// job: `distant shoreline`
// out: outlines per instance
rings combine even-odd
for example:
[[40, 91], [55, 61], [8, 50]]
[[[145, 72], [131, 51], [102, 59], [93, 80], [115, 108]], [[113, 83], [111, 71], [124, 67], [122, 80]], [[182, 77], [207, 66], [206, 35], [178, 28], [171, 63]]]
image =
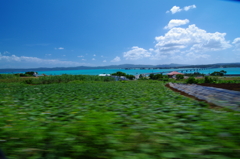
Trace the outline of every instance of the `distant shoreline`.
[[[77, 75], [93, 75], [106, 74], [110, 74], [115, 73], [119, 71], [123, 72], [127, 74], [135, 75], [145, 74], [149, 74], [153, 73], [154, 74], [158, 74], [162, 72], [166, 72], [164, 74], [167, 72], [178, 71], [180, 71], [180, 73], [191, 73], [198, 72], [204, 74], [209, 74], [213, 72], [218, 71], [224, 70], [227, 71], [226, 77], [227, 76], [240, 76], [240, 67], [235, 67], [237, 68], [213, 68], [203, 69], [189, 68], [181, 69], [183, 68], [178, 69], [174, 68], [158, 69], [100, 69], [76, 70], [50, 70], [46, 71], [34, 70], [17, 71], [1, 72], [1, 70], [0, 69], [0, 74], [9, 74], [24, 73], [30, 71], [38, 72], [38, 75], [44, 74], [49, 75], [60, 75], [64, 74]], [[189, 70], [187, 71], [182, 71], [184, 70]]]

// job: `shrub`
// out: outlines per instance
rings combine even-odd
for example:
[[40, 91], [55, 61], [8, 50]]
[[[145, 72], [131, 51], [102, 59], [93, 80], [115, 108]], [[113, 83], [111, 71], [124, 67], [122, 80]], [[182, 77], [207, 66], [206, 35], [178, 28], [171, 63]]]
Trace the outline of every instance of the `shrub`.
[[177, 80], [183, 79], [184, 77], [185, 76], [181, 74], [177, 74], [176, 77]]
[[32, 72], [25, 72], [25, 74], [33, 76], [35, 72], [31, 71]]
[[128, 75], [127, 73], [126, 78], [129, 78], [127, 79], [131, 80], [135, 79], [135, 76], [133, 75]]
[[198, 82], [198, 80], [193, 77], [189, 77], [186, 82], [186, 83], [191, 84], [199, 83]]
[[29, 84], [33, 84], [33, 79], [28, 79], [22, 82], [25, 82], [23, 83]]
[[154, 74], [153, 73], [149, 75], [149, 78], [152, 79], [154, 78]]
[[150, 74], [149, 77], [150, 79], [157, 80], [163, 79], [164, 76], [161, 74], [157, 74], [153, 75], [155, 74]]
[[117, 76], [123, 76], [131, 80], [135, 79], [135, 76], [134, 75], [130, 75], [123, 72], [118, 71], [119, 72], [117, 72], [110, 75]]
[[222, 70], [219, 72], [216, 71], [212, 73], [209, 75], [216, 76], [222, 76], [226, 74], [227, 72], [223, 70]]
[[112, 74], [112, 75], [117, 76], [126, 76], [127, 74], [123, 72], [118, 71], [118, 72]]
[[20, 76], [18, 74], [14, 75], [16, 74], [0, 74], [0, 79], [12, 79], [18, 77]]
[[216, 83], [218, 79], [217, 78], [213, 78], [206, 76], [204, 79], [204, 83]]

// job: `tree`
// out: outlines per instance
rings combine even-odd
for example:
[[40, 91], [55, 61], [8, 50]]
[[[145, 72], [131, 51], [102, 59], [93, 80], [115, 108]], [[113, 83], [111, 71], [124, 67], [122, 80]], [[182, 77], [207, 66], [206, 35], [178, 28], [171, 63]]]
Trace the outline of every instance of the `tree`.
[[131, 80], [135, 79], [135, 76], [133, 75], [128, 75], [127, 73], [126, 78], [127, 78]]
[[193, 77], [189, 77], [186, 82], [187, 83], [189, 84], [198, 83], [198, 80]]
[[176, 77], [177, 80], [185, 78], [184, 77], [184, 75], [180, 74], [177, 74]]
[[224, 75], [228, 72], [227, 71], [221, 70], [220, 73], [223, 73]]
[[139, 79], [142, 79], [143, 77], [143, 75], [141, 73], [139, 76]]
[[150, 80], [151, 79], [154, 79], [154, 74], [153, 73], [149, 75]]
[[118, 71], [118, 72], [112, 74], [112, 75], [117, 76], [126, 76], [127, 74], [123, 72]]
[[216, 76], [222, 76], [226, 74], [227, 72], [223, 70], [222, 70], [219, 72], [216, 71], [212, 73], [209, 75]]
[[25, 72], [25, 74], [30, 75], [32, 75], [33, 76], [35, 72], [31, 71], [33, 72]]
[[154, 75], [153, 79], [158, 80], [163, 78], [163, 75], [161, 74], [157, 74], [155, 75]]
[[110, 75], [117, 76], [123, 76], [131, 80], [135, 79], [135, 76], [134, 75], [130, 75], [123, 72], [118, 71], [119, 72], [117, 72]]

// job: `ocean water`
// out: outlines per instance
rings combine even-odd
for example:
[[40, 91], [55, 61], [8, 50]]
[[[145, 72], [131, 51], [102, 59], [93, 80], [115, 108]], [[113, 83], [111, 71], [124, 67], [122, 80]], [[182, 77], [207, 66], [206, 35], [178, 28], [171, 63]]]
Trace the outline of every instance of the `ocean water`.
[[[53, 71], [38, 71], [39, 76], [40, 75], [42, 74], [51, 75], [60, 75], [64, 74], [79, 75], [79, 74], [86, 75], [97, 75], [106, 73], [107, 74], [111, 74], [116, 72], [119, 71], [129, 74], [133, 75], [137, 75], [147, 73], [152, 73], [165, 72], [178, 71], [182, 73], [191, 73], [198, 72], [202, 73], [207, 74], [211, 73], [215, 71], [219, 71], [223, 70], [227, 71], [227, 74], [240, 74], [240, 68], [218, 68], [199, 70], [195, 70], [187, 68], [188, 69], [151, 69], [147, 70], [133, 69], [128, 70], [122, 69], [99, 69], [81, 70], [71, 70]], [[181, 70], [188, 70], [187, 72]], [[9, 72], [9, 74], [12, 74], [12, 72]], [[17, 73], [21, 73], [21, 72], [19, 72]], [[162, 74], [167, 74], [165, 73], [164, 73]]]

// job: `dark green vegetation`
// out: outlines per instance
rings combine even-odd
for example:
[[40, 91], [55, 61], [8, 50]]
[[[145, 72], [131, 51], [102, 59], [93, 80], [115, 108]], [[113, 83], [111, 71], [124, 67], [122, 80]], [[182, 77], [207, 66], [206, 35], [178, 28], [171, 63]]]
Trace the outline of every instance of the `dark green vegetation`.
[[157, 74], [150, 74], [149, 77], [149, 79], [156, 80], [164, 81], [168, 81], [169, 79], [167, 75]]
[[218, 72], [216, 71], [210, 74], [212, 76], [222, 76], [226, 74], [227, 72], [223, 70], [222, 70]]
[[[2, 74], [2, 79], [0, 75], [0, 82], [3, 83], [20, 82], [28, 84], [44, 84], [61, 83], [68, 83], [68, 82], [77, 80], [78, 81], [106, 81], [104, 82], [110, 81], [114, 81], [115, 79], [111, 77], [105, 77], [89, 75], [67, 75], [67, 74], [59, 76], [43, 76], [36, 78], [23, 78], [17, 77], [14, 75]], [[11, 78], [6, 78], [9, 76]]]
[[218, 84], [222, 84], [226, 83], [226, 84], [230, 83], [228, 84], [235, 83], [240, 83], [240, 78], [234, 78], [230, 80], [226, 80], [225, 78], [216, 77], [212, 76], [214, 77], [208, 76], [203, 77], [205, 78], [196, 79], [198, 78], [190, 77], [186, 80], [185, 81], [186, 83], [191, 84], [196, 84], [209, 83]]
[[184, 75], [180, 74], [177, 74], [176, 77], [177, 80], [184, 79]]
[[[206, 75], [198, 72], [193, 72], [195, 73], [184, 73], [184, 76], [195, 77], [205, 76]], [[218, 72], [216, 71], [209, 74], [212, 76], [222, 76], [226, 75], [227, 72], [223, 70], [222, 70]]]
[[0, 79], [11, 79], [19, 77], [20, 76], [13, 75], [15, 74], [0, 74]]
[[123, 76], [129, 79], [130, 80], [136, 79], [135, 78], [135, 76], [133, 75], [127, 74], [123, 72], [119, 71], [110, 75], [117, 76]]
[[206, 75], [198, 72], [193, 72], [195, 73], [184, 73], [184, 77], [185, 76], [191, 77], [189, 76], [196, 77], [202, 76]]
[[210, 159], [216, 158], [221, 159], [240, 159], [240, 123], [239, 113], [212, 110], [205, 104], [183, 96], [170, 90], [164, 86], [164, 82], [154, 80], [113, 82], [75, 80], [68, 83], [35, 85], [29, 85], [21, 83], [0, 83], [0, 142], [1, 148], [9, 159], [75, 159], [79, 158], [94, 159], [119, 158], [136, 159]]
[[21, 77], [28, 77], [33, 76], [35, 72], [31, 71], [32, 72], [26, 72], [23, 74], [24, 73], [17, 74], [15, 75], [19, 75]]

